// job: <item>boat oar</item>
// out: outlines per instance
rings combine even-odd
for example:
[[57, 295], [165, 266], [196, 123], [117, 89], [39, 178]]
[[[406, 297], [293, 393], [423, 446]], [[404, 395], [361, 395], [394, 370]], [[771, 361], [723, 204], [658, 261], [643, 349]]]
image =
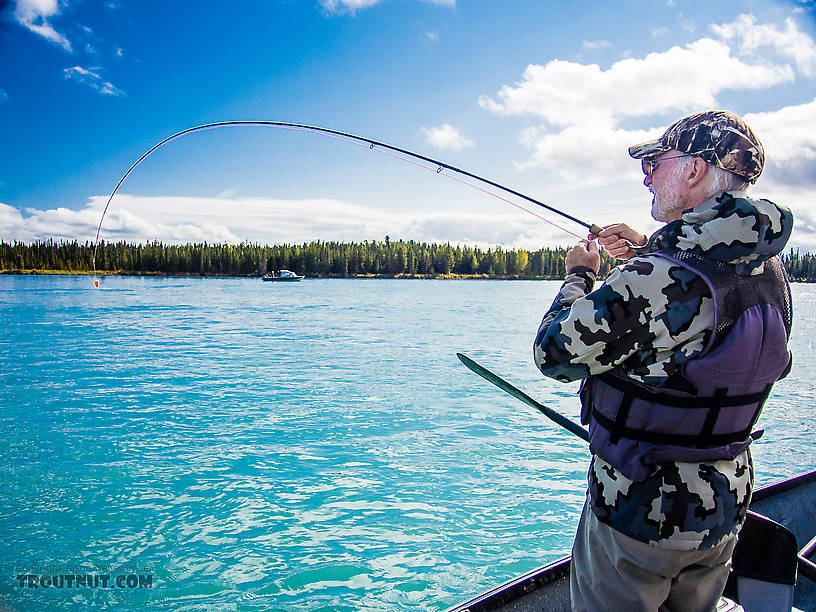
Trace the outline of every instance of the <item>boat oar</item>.
[[589, 434], [585, 429], [564, 416], [535, 400], [522, 391], [468, 357], [461, 353], [455, 353], [462, 363], [471, 370], [504, 391], [538, 410], [553, 421], [584, 440], [589, 442]]

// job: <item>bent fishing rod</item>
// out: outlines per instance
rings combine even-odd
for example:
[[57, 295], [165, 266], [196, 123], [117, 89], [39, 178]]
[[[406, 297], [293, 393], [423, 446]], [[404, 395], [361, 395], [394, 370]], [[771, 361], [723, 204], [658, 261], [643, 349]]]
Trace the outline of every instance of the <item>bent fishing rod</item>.
[[[321, 127], [297, 123], [255, 120], [238, 120], [209, 123], [189, 128], [167, 137], [152, 147], [137, 160], [120, 179], [110, 196], [102, 213], [99, 223], [94, 244], [92, 263], [96, 273], [95, 261], [103, 222], [112, 201], [121, 186], [138, 165], [159, 148], [183, 136], [196, 132], [224, 127], [245, 126], [261, 126], [298, 131], [306, 131], [377, 150], [388, 155], [430, 170], [463, 183], [487, 194], [496, 197], [537, 217], [574, 236], [579, 236], [526, 209], [508, 200], [468, 182], [441, 171], [446, 170], [481, 182], [544, 208], [588, 229], [592, 233], [597, 235], [603, 229], [595, 224], [590, 224], [552, 206], [500, 184], [446, 163], [396, 146], [354, 134]], [[408, 156], [433, 165], [431, 167], [419, 164], [403, 156]]]

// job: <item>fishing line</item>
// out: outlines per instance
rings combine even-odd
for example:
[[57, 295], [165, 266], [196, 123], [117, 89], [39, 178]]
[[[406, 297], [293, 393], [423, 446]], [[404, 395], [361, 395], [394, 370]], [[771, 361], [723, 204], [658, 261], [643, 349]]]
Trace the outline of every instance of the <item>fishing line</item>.
[[[418, 167], [435, 173], [468, 186], [474, 189], [503, 201], [553, 226], [562, 231], [580, 239], [584, 237], [569, 230], [516, 203], [501, 196], [455, 176], [440, 171], [444, 169], [440, 166], [435, 168], [418, 163], [406, 157], [389, 152], [380, 148], [376, 149], [372, 147], [367, 147], [380, 153], [400, 160]], [[312, 129], [300, 129], [283, 127], [282, 129], [289, 129], [295, 131], [305, 131], [351, 144], [362, 147], [367, 146], [361, 143], [329, 134], [318, 132]]]
[[[112, 192], [101, 215], [95, 239], [92, 260], [93, 271], [96, 272], [95, 261], [103, 222], [112, 201], [122, 184], [138, 165], [159, 148], [185, 135], [190, 133], [231, 126], [264, 126], [297, 131], [306, 131], [361, 146], [365, 143], [371, 149], [444, 176], [508, 203], [546, 222], [563, 231], [579, 238], [583, 237], [509, 200], [470, 182], [441, 171], [447, 170], [482, 182], [533, 203], [585, 227], [596, 234], [602, 230], [599, 226], [587, 223], [569, 214], [514, 190], [446, 163], [388, 144], [353, 134], [310, 125], [283, 122], [263, 121], [226, 121], [201, 125], [186, 129], [167, 137], [152, 147], [137, 160], [121, 178]], [[430, 168], [404, 156], [405, 155], [433, 164]]]

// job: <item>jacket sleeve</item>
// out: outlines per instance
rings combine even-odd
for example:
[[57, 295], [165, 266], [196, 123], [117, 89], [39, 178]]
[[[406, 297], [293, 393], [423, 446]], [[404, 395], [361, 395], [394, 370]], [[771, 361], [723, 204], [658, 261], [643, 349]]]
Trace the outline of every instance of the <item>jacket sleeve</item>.
[[636, 258], [613, 270], [600, 288], [592, 292], [595, 277], [591, 270], [583, 269], [571, 270], [552, 305], [543, 318], [534, 343], [534, 361], [543, 374], [563, 382], [569, 382], [608, 371], [649, 346], [655, 337], [652, 328], [653, 305], [643, 290], [640, 280], [654, 271], [651, 263]]

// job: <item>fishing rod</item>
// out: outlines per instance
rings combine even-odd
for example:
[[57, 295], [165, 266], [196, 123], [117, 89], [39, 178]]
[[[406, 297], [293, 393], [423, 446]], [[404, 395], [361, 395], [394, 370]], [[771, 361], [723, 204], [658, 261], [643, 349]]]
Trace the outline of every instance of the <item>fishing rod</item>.
[[[228, 121], [209, 123], [186, 129], [167, 137], [152, 147], [137, 160], [120, 179], [110, 196], [102, 213], [95, 238], [92, 261], [93, 269], [96, 273], [95, 261], [103, 222], [112, 201], [121, 186], [137, 166], [155, 151], [170, 142], [190, 133], [230, 126], [264, 126], [297, 131], [307, 131], [369, 148], [427, 169], [433, 169], [401, 156], [406, 155], [434, 165], [437, 174], [441, 174], [445, 169], [463, 176], [474, 179], [544, 208], [586, 228], [593, 234], [598, 234], [603, 229], [595, 224], [590, 224], [552, 206], [500, 184], [441, 161], [382, 142], [354, 134], [306, 124], [284, 122], [253, 120], [245, 121]], [[579, 236], [524, 208], [491, 192], [448, 174], [442, 174], [446, 177], [456, 180], [502, 200], [527, 212], [575, 236]]]
[[583, 428], [564, 416], [550, 408], [540, 403], [522, 391], [462, 353], [455, 353], [462, 363], [472, 371], [511, 395], [535, 408], [556, 423], [589, 443], [589, 433]]

